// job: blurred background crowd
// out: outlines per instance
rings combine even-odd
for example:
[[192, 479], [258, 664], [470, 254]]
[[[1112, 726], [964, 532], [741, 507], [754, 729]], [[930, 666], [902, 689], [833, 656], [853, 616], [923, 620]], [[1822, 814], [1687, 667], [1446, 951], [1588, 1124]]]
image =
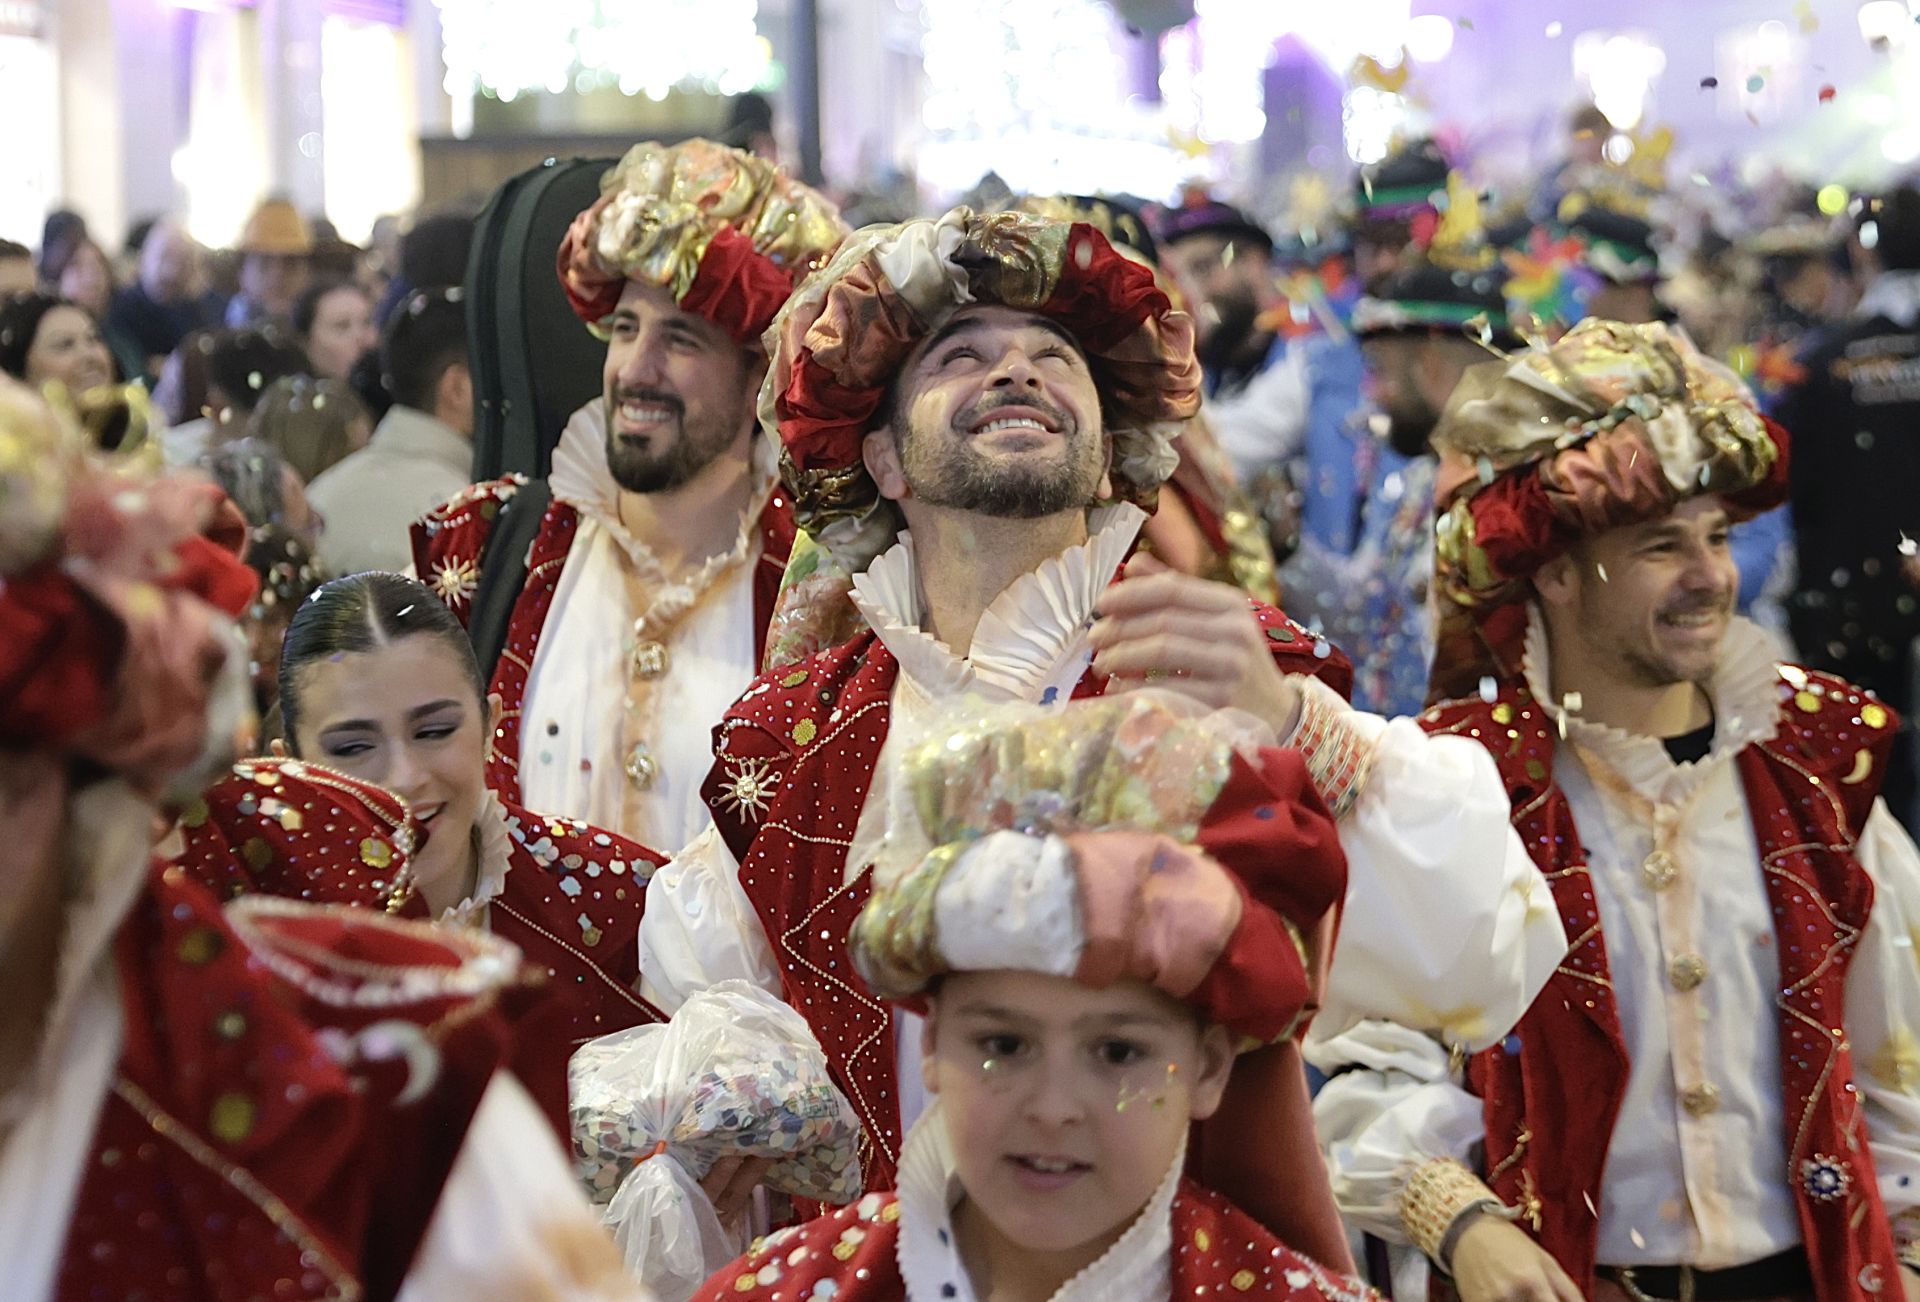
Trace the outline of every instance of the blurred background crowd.
[[[1199, 321], [1223, 519], [1242, 513], [1260, 552], [1237, 576], [1277, 584], [1288, 610], [1354, 653], [1360, 706], [1402, 713], [1422, 707], [1430, 628], [1432, 428], [1466, 365], [1587, 316], [1675, 322], [1746, 379], [1796, 436], [1793, 506], [1741, 528], [1742, 603], [1801, 657], [1909, 706], [1920, 610], [1920, 199], [1920, 0], [1623, 0], [1602, 10], [1544, 0], [1353, 0], [1333, 7], [1282, 0], [666, 0], [538, 5], [489, 0], [14, 0], [0, 6], [0, 94], [15, 121], [48, 123], [0, 139], [0, 370], [67, 394], [104, 444], [147, 443], [216, 477], [249, 515], [263, 590], [252, 619], [263, 705], [287, 611], [327, 574], [407, 566], [406, 524], [472, 479], [475, 414], [469, 315], [476, 220], [496, 186], [547, 156], [617, 157], [633, 140], [708, 135], [777, 159], [834, 196], [854, 224], [1053, 195], [1092, 196], [1118, 238], [1161, 265]], [[1911, 788], [1887, 793], [1910, 818]]]

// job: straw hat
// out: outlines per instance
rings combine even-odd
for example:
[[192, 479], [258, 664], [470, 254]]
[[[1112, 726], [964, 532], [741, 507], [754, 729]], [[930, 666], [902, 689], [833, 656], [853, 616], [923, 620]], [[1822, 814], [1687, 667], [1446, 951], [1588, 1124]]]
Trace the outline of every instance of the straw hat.
[[246, 222], [236, 247], [239, 253], [300, 257], [310, 256], [314, 250], [314, 241], [310, 228], [293, 204], [286, 199], [266, 199], [257, 206]]

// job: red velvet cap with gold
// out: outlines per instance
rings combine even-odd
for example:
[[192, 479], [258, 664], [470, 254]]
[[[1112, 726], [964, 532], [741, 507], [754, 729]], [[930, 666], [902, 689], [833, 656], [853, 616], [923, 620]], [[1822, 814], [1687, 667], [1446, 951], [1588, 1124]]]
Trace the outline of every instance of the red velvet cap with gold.
[[420, 831], [403, 800], [387, 790], [327, 768], [289, 757], [243, 759], [183, 812], [176, 826], [180, 844], [169, 856], [172, 862], [224, 899], [256, 894], [425, 916], [425, 907], [414, 890], [409, 863], [421, 841]]
[[872, 869], [873, 891], [849, 938], [856, 969], [881, 996], [912, 1001], [943, 973], [968, 970], [1026, 970], [1067, 977], [1097, 988], [1128, 977], [1141, 979], [1255, 1043], [1287, 1038], [1316, 1004], [1327, 955], [1324, 930], [1344, 893], [1346, 868], [1332, 816], [1321, 802], [1299, 751], [1273, 747], [1270, 729], [1237, 711], [1204, 713], [1183, 698], [1149, 690], [1073, 702], [1060, 712], [1023, 705], [962, 705], [907, 748], [888, 783], [889, 830]]
[[1751, 517], [1785, 501], [1789, 442], [1785, 429], [1760, 413], [1751, 393], [1729, 369], [1701, 354], [1684, 334], [1661, 323], [1634, 325], [1588, 318], [1560, 339], [1469, 370], [1448, 401], [1433, 438], [1443, 464], [1437, 488], [1436, 580], [1442, 615], [1429, 698], [1437, 700], [1466, 695], [1485, 677], [1506, 678], [1518, 672], [1532, 575], [1583, 537], [1662, 517], [1687, 499], [1710, 494], [1723, 500], [1734, 519]]
[[849, 230], [830, 201], [764, 159], [701, 138], [671, 145], [648, 141], [636, 145], [602, 178], [600, 199], [576, 217], [558, 249], [557, 270], [570, 304], [582, 321], [595, 328], [614, 311], [627, 280], [637, 280], [666, 289], [683, 309], [716, 323], [742, 346], [756, 344], [800, 277], [825, 261]]

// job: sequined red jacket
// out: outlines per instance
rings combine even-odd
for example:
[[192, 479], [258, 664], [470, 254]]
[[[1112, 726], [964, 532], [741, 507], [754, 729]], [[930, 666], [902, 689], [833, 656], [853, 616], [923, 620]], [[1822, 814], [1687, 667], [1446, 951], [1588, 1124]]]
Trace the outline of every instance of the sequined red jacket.
[[[800, 1302], [899, 1302], [907, 1296], [897, 1254], [901, 1206], [892, 1194], [871, 1194], [858, 1203], [768, 1237], [747, 1254], [712, 1276], [694, 1296], [694, 1302], [749, 1302], [791, 1299]], [[1378, 1296], [1360, 1282], [1328, 1270], [1287, 1247], [1226, 1200], [1190, 1181], [1182, 1181], [1172, 1204], [1171, 1299], [1252, 1297], [1317, 1302], [1361, 1302]]]
[[[1742, 750], [1735, 760], [1754, 826], [1779, 942], [1781, 994], [1777, 1003], [1788, 1171], [1819, 1299], [1830, 1302], [1861, 1296], [1862, 1281], [1878, 1279], [1897, 1290], [1900, 1275], [1868, 1145], [1844, 1024], [1846, 976], [1854, 945], [1872, 906], [1873, 886], [1852, 850], [1871, 811], [1896, 726], [1889, 712], [1840, 679], [1783, 665], [1776, 735]], [[1551, 884], [1572, 949], [1508, 1041], [1472, 1059], [1467, 1082], [1484, 1103], [1487, 1180], [1589, 1297], [1594, 1288], [1598, 1221], [1593, 1209], [1630, 1072], [1598, 909], [1570, 804], [1552, 776], [1556, 738], [1547, 713], [1520, 682], [1509, 680], [1490, 702], [1477, 698], [1441, 703], [1421, 718], [1429, 732], [1472, 735], [1488, 746], [1508, 787], [1516, 831]]]
[[[864, 875], [848, 880], [846, 856], [889, 725], [898, 661], [872, 632], [760, 677], [715, 729], [716, 762], [702, 790], [718, 829], [740, 864], [740, 882], [756, 910], [781, 970], [786, 1000], [808, 1020], [862, 1123], [861, 1158], [869, 1191], [891, 1188], [901, 1138], [891, 1013], [850, 968], [845, 941], [870, 889]], [[1352, 679], [1347, 659], [1272, 608], [1254, 605], [1276, 661], [1286, 671], [1318, 676], [1344, 694]], [[1074, 689], [1076, 698], [1103, 694], [1108, 681], [1089, 672]], [[1297, 921], [1310, 932], [1318, 915]]]
[[[59, 1298], [208, 1302], [392, 1297], [407, 1272], [487, 1084], [509, 1053], [509, 1019], [542, 997], [508, 968], [483, 987], [432, 986], [361, 1005], [329, 1002], [286, 980], [261, 961], [262, 948], [243, 941], [210, 892], [179, 869], [158, 865], [119, 929], [115, 952], [126, 1040], [93, 1134], [74, 1138], [88, 1150], [55, 1293]], [[381, 975], [359, 984], [391, 995], [400, 973], [429, 976], [459, 969], [463, 955], [427, 930], [356, 911], [296, 908], [260, 928], [268, 943], [297, 956], [337, 958]], [[405, 1057], [343, 1057], [340, 1046], [375, 1021], [415, 1026], [435, 1049], [432, 1071], [419, 1070]]]

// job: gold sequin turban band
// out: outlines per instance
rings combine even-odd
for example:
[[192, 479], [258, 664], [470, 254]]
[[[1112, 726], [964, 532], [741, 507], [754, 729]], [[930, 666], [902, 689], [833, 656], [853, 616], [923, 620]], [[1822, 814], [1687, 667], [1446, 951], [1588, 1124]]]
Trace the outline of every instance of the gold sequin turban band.
[[683, 309], [711, 320], [744, 346], [759, 340], [798, 278], [825, 261], [848, 231], [833, 203], [763, 159], [700, 138], [673, 145], [647, 142], [636, 145], [602, 180], [600, 199], [576, 217], [559, 247], [556, 270], [576, 315], [595, 328], [616, 308], [627, 280], [635, 280], [665, 288]]

